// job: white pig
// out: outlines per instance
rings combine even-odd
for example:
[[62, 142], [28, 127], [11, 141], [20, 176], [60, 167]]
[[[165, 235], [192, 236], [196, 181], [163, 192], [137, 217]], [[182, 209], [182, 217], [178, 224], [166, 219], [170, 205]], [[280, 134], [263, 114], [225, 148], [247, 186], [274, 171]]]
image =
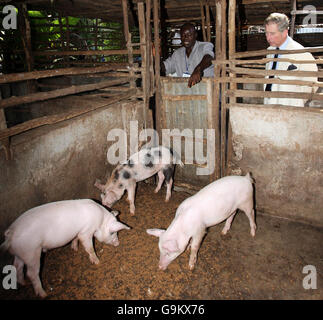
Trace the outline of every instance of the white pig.
[[216, 225], [225, 220], [226, 222], [221, 234], [226, 234], [230, 228], [233, 219], [237, 209], [243, 210], [249, 219], [251, 231], [251, 234], [254, 238], [256, 227], [254, 218], [253, 199], [253, 180], [249, 173], [245, 176], [228, 176], [217, 180], [203, 188], [199, 192], [183, 201], [177, 209], [175, 217], [167, 230], [159, 229], [147, 229], [148, 234], [159, 237], [159, 245], [160, 255], [159, 268], [164, 271], [170, 263], [184, 251], [191, 238], [191, 250], [189, 262], [189, 267], [192, 271], [195, 265], [197, 257], [197, 253], [203, 238], [206, 233], [206, 228]]
[[93, 235], [98, 241], [117, 246], [119, 245], [117, 232], [123, 229], [130, 229], [129, 227], [117, 221], [116, 216], [119, 212], [115, 211], [111, 213], [103, 207], [92, 200], [88, 199], [83, 199], [79, 200], [69, 200], [54, 202], [43, 205], [30, 209], [17, 218], [5, 232], [5, 241], [0, 247], [2, 251], [8, 250], [14, 257], [14, 263], [17, 273], [17, 282], [23, 285], [25, 284], [23, 270], [25, 263], [27, 267], [27, 275], [31, 281], [34, 288], [35, 294], [43, 298], [47, 296], [46, 292], [44, 291], [39, 277], [40, 261], [41, 252], [62, 246], [73, 240], [72, 247], [75, 251], [78, 249], [78, 240], [80, 240], [89, 256], [92, 263], [98, 264], [99, 260], [95, 253], [93, 246]]

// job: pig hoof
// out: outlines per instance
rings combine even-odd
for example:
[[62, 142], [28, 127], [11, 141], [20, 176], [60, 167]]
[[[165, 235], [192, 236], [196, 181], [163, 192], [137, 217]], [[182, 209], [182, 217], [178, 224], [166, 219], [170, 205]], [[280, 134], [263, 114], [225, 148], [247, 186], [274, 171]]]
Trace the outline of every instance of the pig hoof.
[[192, 270], [194, 269], [195, 265], [193, 264], [194, 265], [189, 265], [189, 270], [193, 271]]
[[99, 264], [99, 259], [97, 258], [90, 258], [91, 263], [96, 264], [96, 265]]
[[130, 215], [133, 216], [135, 215], [135, 212], [130, 212]]
[[37, 292], [37, 295], [41, 297], [42, 298], [46, 298], [47, 297], [47, 293], [43, 290], [39, 290], [39, 292]]

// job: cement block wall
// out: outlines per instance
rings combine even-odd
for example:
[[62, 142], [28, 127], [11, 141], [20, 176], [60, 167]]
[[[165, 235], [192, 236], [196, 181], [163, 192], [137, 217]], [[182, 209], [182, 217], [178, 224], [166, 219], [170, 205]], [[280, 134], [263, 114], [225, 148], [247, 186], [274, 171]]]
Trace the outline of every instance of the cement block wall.
[[229, 174], [239, 174], [251, 171], [256, 181], [256, 203], [258, 210], [269, 214], [301, 221], [323, 227], [323, 213], [322, 209], [323, 197], [322, 189], [323, 183], [323, 144], [323, 115], [319, 109], [310, 111], [305, 108], [293, 108], [251, 107], [245, 108], [233, 106], [230, 110], [230, 122], [232, 130], [232, 153], [229, 160]]
[[[3, 231], [22, 213], [28, 209], [49, 202], [67, 199], [88, 198], [100, 198], [99, 192], [93, 185], [96, 178], [104, 179], [113, 167], [107, 161], [107, 148], [114, 142], [107, 142], [107, 135], [110, 129], [117, 128], [123, 129], [125, 124], [132, 120], [138, 120], [139, 128], [143, 126], [143, 102], [128, 102], [122, 104], [118, 103], [54, 125], [37, 128], [11, 138], [11, 146], [13, 154], [13, 160], [7, 161], [3, 150], [0, 148], [0, 230], [2, 239]], [[151, 128], [151, 115], [147, 125]], [[68, 100], [78, 103], [76, 98]]]

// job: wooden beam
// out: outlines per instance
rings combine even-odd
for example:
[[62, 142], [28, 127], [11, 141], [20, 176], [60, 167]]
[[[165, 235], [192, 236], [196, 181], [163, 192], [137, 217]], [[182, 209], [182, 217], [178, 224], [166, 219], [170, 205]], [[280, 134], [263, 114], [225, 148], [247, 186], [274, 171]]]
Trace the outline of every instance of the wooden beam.
[[108, 100], [104, 101], [104, 104], [100, 105], [91, 105], [89, 102], [89, 106], [85, 108], [79, 108], [76, 110], [72, 110], [62, 113], [56, 115], [46, 116], [39, 118], [34, 119], [0, 131], [0, 140], [7, 138], [11, 136], [16, 135], [21, 133], [41, 126], [53, 124], [64, 121], [95, 110], [129, 98], [136, 94], [136, 89], [129, 89], [129, 91], [121, 94]]
[[117, 85], [128, 83], [130, 79], [121, 79], [123, 80], [117, 79], [119, 80], [113, 80], [103, 81], [99, 83], [90, 84], [75, 86], [74, 85], [66, 88], [44, 92], [40, 92], [18, 97], [14, 96], [6, 99], [0, 100], [0, 109], [14, 106], [22, 104], [34, 102], [38, 101], [42, 101], [55, 98], [83, 92], [95, 90], [112, 86]]
[[229, 96], [238, 97], [258, 97], [279, 98], [301, 99], [322, 100], [323, 100], [323, 93], [316, 93], [318, 94], [310, 93], [291, 92], [279, 91], [273, 91], [269, 92], [265, 91], [243, 90], [229, 90], [225, 93]]
[[52, 77], [67, 75], [73, 75], [90, 74], [97, 73], [106, 72], [119, 69], [125, 65], [112, 65], [110, 66], [105, 66], [82, 68], [77, 67], [71, 68], [58, 69], [50, 70], [35, 71], [23, 73], [19, 73], [5, 74], [0, 75], [0, 84], [8, 83], [13, 82], [24, 81], [34, 79], [38, 79]]
[[[121, 50], [82, 50], [62, 51], [57, 50], [49, 51], [33, 51], [33, 55], [42, 56], [42, 55], [47, 56], [64, 56], [69, 55], [73, 56], [86, 55], [126, 55], [128, 54], [128, 50], [123, 49]], [[140, 50], [139, 49], [135, 49], [134, 51], [133, 49], [133, 54], [140, 54]]]
[[237, 52], [235, 53], [233, 58], [247, 58], [259, 56], [265, 56], [269, 54], [273, 54], [277, 53], [282, 54], [293, 54], [309, 52], [314, 53], [323, 52], [323, 46], [320, 46], [316, 47], [308, 47], [303, 49], [291, 50], [266, 50], [268, 49], [263, 50], [259, 50], [243, 52]]
[[156, 125], [156, 129], [158, 133], [161, 143], [161, 120], [162, 122], [161, 115], [161, 94], [160, 71], [160, 49], [159, 26], [159, 16], [160, 4], [160, 0], [153, 0], [153, 9], [154, 31], [154, 36], [155, 58], [155, 107]]

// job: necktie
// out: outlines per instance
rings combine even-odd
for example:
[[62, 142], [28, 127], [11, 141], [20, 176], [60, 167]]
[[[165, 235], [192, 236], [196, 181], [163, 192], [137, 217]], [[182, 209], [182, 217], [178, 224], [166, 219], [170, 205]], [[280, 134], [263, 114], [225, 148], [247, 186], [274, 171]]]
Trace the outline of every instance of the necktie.
[[[266, 91], [271, 91], [272, 85], [273, 84], [267, 84], [265, 90]], [[272, 66], [271, 70], [275, 70], [277, 65], [277, 61], [274, 61]], [[278, 54], [275, 54], [274, 57], [275, 59], [278, 58]], [[274, 78], [274, 76], [272, 75], [270, 76], [268, 77], [270, 78]], [[275, 48], [278, 50], [279, 50], [279, 48]]]

